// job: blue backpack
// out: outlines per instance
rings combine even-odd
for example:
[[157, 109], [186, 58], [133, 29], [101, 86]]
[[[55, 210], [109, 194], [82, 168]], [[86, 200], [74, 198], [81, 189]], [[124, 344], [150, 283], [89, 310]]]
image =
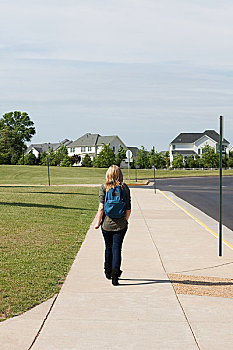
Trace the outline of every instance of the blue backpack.
[[125, 215], [126, 213], [126, 199], [124, 191], [121, 187], [122, 186], [117, 186], [114, 188], [110, 188], [108, 192], [106, 193], [105, 198], [104, 209], [105, 215], [111, 218], [119, 218]]

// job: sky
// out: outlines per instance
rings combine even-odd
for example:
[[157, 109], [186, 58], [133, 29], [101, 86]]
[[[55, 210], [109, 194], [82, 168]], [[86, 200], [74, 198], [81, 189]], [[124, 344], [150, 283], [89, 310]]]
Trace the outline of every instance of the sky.
[[35, 124], [36, 134], [32, 139], [32, 143], [61, 141], [66, 138], [74, 140], [88, 132], [104, 135], [118, 135], [127, 146], [144, 146], [149, 150], [153, 145], [157, 151], [167, 150], [171, 141], [181, 132], [202, 132], [207, 129], [219, 130], [219, 116], [224, 115], [224, 136], [233, 144], [233, 2], [226, 0], [219, 1], [213, 0], [73, 0], [61, 1], [57, 0], [0, 0], [0, 116], [10, 111], [18, 110], [27, 112]]

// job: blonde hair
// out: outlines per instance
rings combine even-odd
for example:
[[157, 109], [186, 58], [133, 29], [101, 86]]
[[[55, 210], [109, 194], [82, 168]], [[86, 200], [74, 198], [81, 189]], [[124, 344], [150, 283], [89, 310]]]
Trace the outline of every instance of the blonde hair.
[[109, 167], [106, 173], [106, 181], [105, 185], [106, 191], [109, 191], [110, 188], [114, 188], [119, 185], [122, 186], [123, 184], [123, 175], [121, 170], [118, 166], [114, 165], [113, 165]]

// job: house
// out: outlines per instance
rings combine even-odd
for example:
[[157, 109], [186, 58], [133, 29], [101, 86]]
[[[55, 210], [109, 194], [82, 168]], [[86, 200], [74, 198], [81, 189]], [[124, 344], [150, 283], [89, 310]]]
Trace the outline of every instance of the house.
[[68, 146], [72, 141], [66, 139], [62, 141], [57, 143], [49, 143], [35, 144], [31, 144], [27, 149], [25, 154], [28, 154], [31, 150], [36, 157], [37, 158], [44, 152], [48, 153], [50, 149], [52, 149], [56, 152], [62, 145]]
[[[194, 157], [197, 155], [201, 156], [203, 152], [203, 148], [208, 145], [214, 148], [215, 152], [219, 151], [219, 134], [214, 130], [207, 130], [201, 133], [181, 133], [171, 142], [169, 147], [170, 161], [172, 163], [175, 154], [181, 154], [184, 158], [184, 159], [188, 156], [193, 155]], [[223, 147], [223, 151], [229, 156], [229, 143], [225, 138], [222, 143]]]
[[95, 156], [99, 154], [103, 146], [103, 144], [109, 144], [110, 148], [112, 148], [115, 154], [120, 145], [125, 149], [127, 149], [126, 145], [123, 142], [117, 135], [109, 136], [102, 136], [98, 134], [96, 134], [86, 133], [86, 134], [82, 136], [75, 141], [71, 143], [67, 146], [69, 156], [75, 156], [73, 155], [79, 156], [80, 161], [75, 165], [81, 166], [82, 164], [82, 160], [85, 156], [87, 154], [89, 155], [92, 160], [93, 160]]
[[103, 136], [96, 134], [87, 133], [82, 136], [75, 141], [71, 143], [67, 146], [69, 156], [76, 156], [80, 161], [74, 165], [81, 166], [82, 164], [82, 160], [87, 153], [92, 160], [99, 154], [104, 144], [108, 144], [113, 149], [115, 156], [119, 146], [122, 146], [124, 150], [130, 149], [134, 155], [136, 147], [127, 147], [121, 139], [117, 135], [107, 136]]
[[[132, 153], [132, 159], [135, 159], [136, 160], [137, 153], [139, 149], [137, 148], [139, 147], [127, 147], [127, 150], [130, 150]], [[128, 167], [128, 163], [127, 159], [126, 159], [122, 161], [120, 165], [121, 168], [126, 168]]]

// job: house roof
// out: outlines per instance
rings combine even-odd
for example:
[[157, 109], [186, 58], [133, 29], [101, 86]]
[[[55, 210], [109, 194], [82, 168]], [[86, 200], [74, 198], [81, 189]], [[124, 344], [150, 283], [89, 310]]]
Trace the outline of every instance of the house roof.
[[127, 149], [131, 151], [134, 158], [135, 157], [136, 157], [138, 151], [138, 147], [127, 147]]
[[[207, 130], [203, 133], [208, 136], [217, 142], [219, 142], [220, 135], [214, 130]], [[226, 143], [230, 144], [224, 137], [223, 142]]]
[[76, 140], [72, 142], [69, 146], [69, 147], [82, 146], [92, 146], [96, 145], [97, 140], [100, 135], [99, 134], [95, 134], [87, 133], [86, 134], [82, 136]]
[[66, 146], [68, 146], [72, 141], [66, 139], [58, 143], [49, 143], [35, 144], [31, 144], [28, 148], [26, 152], [27, 153], [29, 153], [32, 149], [33, 148], [37, 150], [40, 153], [46, 152], [46, 154], [49, 150], [49, 149], [53, 148], [54, 152], [55, 151], [64, 144]]
[[[206, 135], [212, 139], [217, 142], [219, 142], [219, 134], [214, 130], [206, 130], [202, 133], [181, 133], [170, 143], [193, 143], [205, 135]], [[225, 139], [224, 138], [223, 142], [229, 144], [229, 142]]]
[[42, 144], [31, 144], [28, 148], [26, 152], [27, 153], [29, 153], [33, 148], [37, 150], [39, 153], [46, 152], [46, 154], [49, 150], [49, 149], [53, 148], [53, 150], [57, 150], [57, 148], [61, 145], [57, 143], [44, 143]]
[[116, 135], [110, 136], [100, 136], [100, 134], [97, 140], [97, 144], [96, 142], [97, 145], [102, 145], [104, 142], [104, 144], [108, 144], [112, 142], [117, 136]]
[[203, 133], [181, 133], [170, 143], [192, 143], [194, 142], [203, 136]]
[[103, 144], [108, 144], [112, 142], [115, 138], [117, 138], [124, 144], [119, 138], [117, 135], [107, 136], [102, 136], [98, 134], [96, 134], [86, 133], [86, 134], [82, 136], [70, 144], [69, 143], [69, 147], [75, 147], [80, 146], [78, 147], [87, 146], [99, 146]]

